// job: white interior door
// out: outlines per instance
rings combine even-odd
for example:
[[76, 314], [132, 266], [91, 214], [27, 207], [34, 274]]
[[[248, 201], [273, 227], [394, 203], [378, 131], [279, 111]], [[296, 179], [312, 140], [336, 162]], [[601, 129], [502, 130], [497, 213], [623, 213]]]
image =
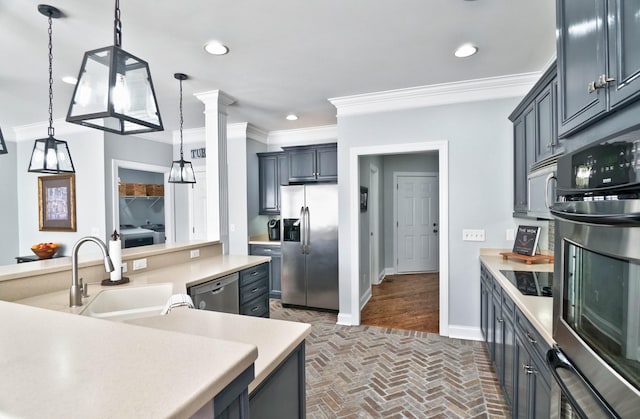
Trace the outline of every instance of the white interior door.
[[397, 179], [396, 194], [396, 210], [397, 220], [396, 227], [397, 273], [438, 271], [438, 176], [422, 175], [398, 175]]
[[190, 231], [190, 240], [207, 240], [207, 208], [206, 179], [205, 170], [201, 169], [194, 170], [197, 181], [195, 184], [191, 184], [190, 195], [190, 215], [191, 220]]

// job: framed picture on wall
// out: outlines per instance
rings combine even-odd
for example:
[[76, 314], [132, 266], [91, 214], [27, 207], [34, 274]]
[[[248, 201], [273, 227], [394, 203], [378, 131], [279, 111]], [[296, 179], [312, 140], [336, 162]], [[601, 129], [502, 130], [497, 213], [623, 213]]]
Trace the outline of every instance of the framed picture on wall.
[[75, 174], [66, 174], [64, 175], [55, 175], [38, 177], [38, 186], [39, 228], [40, 231], [65, 231], [76, 232], [75, 193]]
[[368, 199], [368, 188], [366, 187], [362, 187], [361, 185], [360, 190], [360, 210], [361, 212], [365, 212], [367, 211]]

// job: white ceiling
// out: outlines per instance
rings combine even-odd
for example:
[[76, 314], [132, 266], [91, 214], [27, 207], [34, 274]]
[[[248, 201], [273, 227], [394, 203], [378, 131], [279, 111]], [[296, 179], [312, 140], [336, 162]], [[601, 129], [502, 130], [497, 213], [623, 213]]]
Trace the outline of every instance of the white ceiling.
[[[121, 0], [122, 49], [149, 63], [166, 132], [146, 136], [168, 139], [178, 126], [178, 81], [173, 78], [174, 72], [182, 72], [192, 77], [183, 83], [185, 129], [204, 126], [203, 105], [192, 93], [220, 89], [238, 101], [229, 108], [229, 122], [248, 122], [266, 131], [282, 130], [336, 124], [336, 110], [326, 99], [337, 97], [432, 84], [543, 70], [555, 53], [555, 0], [185, 0], [181, 1]], [[13, 138], [10, 127], [46, 121], [48, 116], [47, 18], [37, 11], [37, 5], [47, 0], [1, 0], [0, 5], [0, 126], [7, 137]], [[64, 17], [53, 20], [54, 84], [54, 119], [65, 119], [73, 88], [59, 79], [66, 75], [77, 76], [83, 52], [113, 44], [114, 0], [52, 0], [48, 4], [60, 8]], [[206, 54], [201, 46], [209, 39], [219, 39], [231, 49], [229, 54], [217, 57]], [[454, 49], [467, 41], [479, 45], [479, 53], [469, 58], [460, 59], [453, 56]], [[294, 122], [283, 119], [291, 111], [301, 118]]]

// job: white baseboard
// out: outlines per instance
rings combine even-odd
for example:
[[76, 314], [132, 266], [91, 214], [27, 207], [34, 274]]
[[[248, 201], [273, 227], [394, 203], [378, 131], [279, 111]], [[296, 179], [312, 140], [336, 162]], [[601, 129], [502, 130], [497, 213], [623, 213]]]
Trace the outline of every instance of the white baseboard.
[[449, 337], [454, 338], [468, 340], [480, 341], [484, 340], [480, 327], [474, 327], [454, 325], [449, 325]]
[[388, 275], [392, 275], [396, 273], [394, 267], [385, 267], [383, 273], [384, 276]]
[[360, 324], [355, 324], [353, 321], [353, 317], [351, 314], [339, 313], [337, 317], [337, 322], [335, 323], [339, 325], [350, 326], [357, 326]]
[[371, 286], [366, 290], [365, 294], [360, 297], [360, 311], [361, 311], [371, 298], [372, 296]]

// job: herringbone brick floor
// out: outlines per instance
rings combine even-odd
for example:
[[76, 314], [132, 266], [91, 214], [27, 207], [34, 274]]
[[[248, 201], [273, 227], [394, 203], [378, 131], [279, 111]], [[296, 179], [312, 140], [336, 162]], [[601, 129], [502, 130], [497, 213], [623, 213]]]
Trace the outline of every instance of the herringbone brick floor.
[[306, 347], [307, 419], [361, 418], [506, 418], [510, 417], [484, 344], [479, 342], [446, 338], [436, 334], [368, 326], [336, 326], [336, 314], [299, 309], [283, 308], [278, 300], [271, 300], [271, 318], [306, 322], [313, 325]]

